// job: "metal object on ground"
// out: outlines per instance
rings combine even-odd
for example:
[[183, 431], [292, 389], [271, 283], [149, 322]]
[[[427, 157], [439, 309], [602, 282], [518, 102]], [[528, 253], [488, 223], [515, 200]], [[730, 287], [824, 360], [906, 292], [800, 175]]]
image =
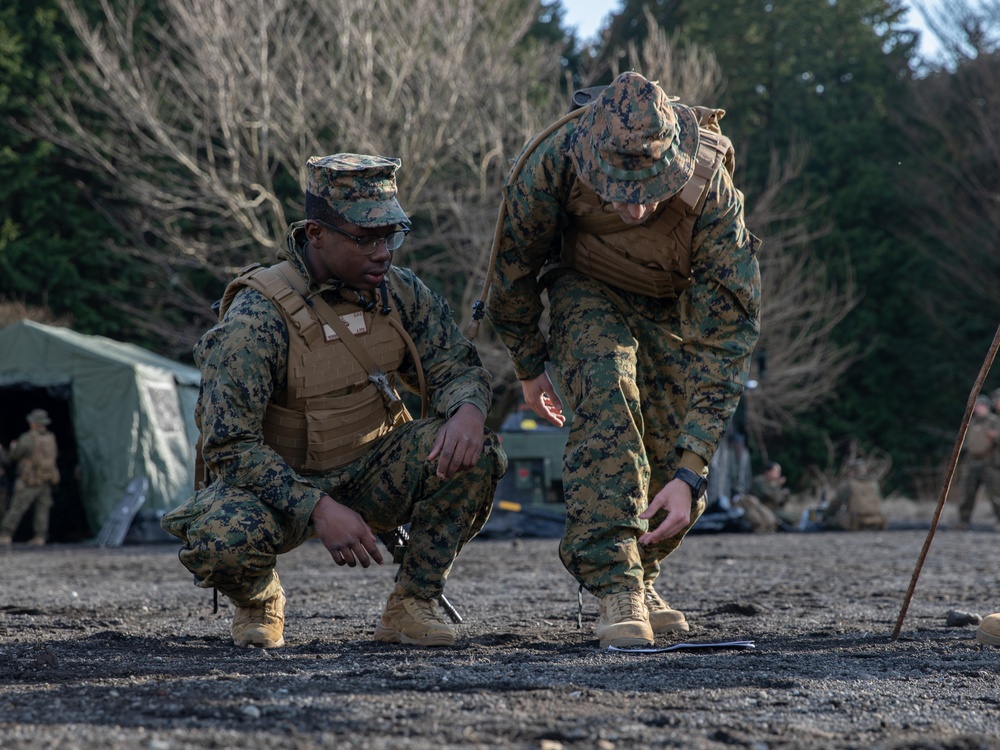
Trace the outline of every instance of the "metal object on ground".
[[[391, 531], [380, 533], [378, 537], [392, 557], [393, 563], [402, 565], [409, 539], [408, 531], [402, 526]], [[437, 600], [442, 609], [454, 623], [459, 624], [464, 621], [458, 612], [442, 593]], [[395, 579], [400, 578], [398, 570]]]
[[120, 547], [136, 515], [146, 500], [149, 484], [147, 477], [138, 477], [131, 480], [122, 499], [103, 526], [95, 541], [99, 547]]

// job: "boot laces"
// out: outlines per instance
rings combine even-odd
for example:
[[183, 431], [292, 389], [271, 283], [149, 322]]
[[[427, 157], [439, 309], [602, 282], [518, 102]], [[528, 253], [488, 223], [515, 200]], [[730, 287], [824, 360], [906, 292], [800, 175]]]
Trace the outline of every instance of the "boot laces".
[[644, 594], [645, 604], [650, 611], [665, 611], [669, 609], [669, 605], [659, 595], [652, 587], [646, 587]]
[[437, 623], [446, 624], [445, 620], [439, 611], [434, 600], [430, 600], [414, 598], [412, 599], [414, 608], [423, 619]]
[[645, 619], [645, 606], [640, 597], [631, 592], [624, 592], [613, 596], [611, 611], [615, 620], [634, 619]]

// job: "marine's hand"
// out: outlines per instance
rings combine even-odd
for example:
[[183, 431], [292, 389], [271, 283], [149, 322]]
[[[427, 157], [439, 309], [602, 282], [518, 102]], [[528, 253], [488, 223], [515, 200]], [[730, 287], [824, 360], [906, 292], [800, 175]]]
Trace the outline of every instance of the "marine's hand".
[[436, 475], [442, 479], [447, 479], [459, 472], [475, 466], [481, 455], [484, 443], [484, 431], [485, 417], [477, 407], [471, 404], [462, 404], [439, 431], [427, 457], [429, 461], [437, 460]]
[[521, 381], [524, 399], [525, 403], [539, 416], [560, 427], [565, 423], [562, 404], [547, 374], [543, 372], [542, 374], [532, 379]]
[[327, 495], [323, 495], [313, 510], [311, 517], [319, 539], [329, 552], [336, 564], [354, 567], [359, 563], [365, 568], [369, 567], [372, 560], [381, 565], [383, 561], [382, 555], [376, 543], [376, 539], [369, 526], [358, 513], [337, 502]]
[[667, 483], [657, 494], [644, 512], [639, 517], [643, 519], [650, 519], [661, 510], [665, 510], [667, 514], [663, 522], [655, 529], [649, 531], [637, 540], [642, 544], [654, 544], [672, 537], [688, 526], [691, 516], [692, 494], [690, 486], [681, 480], [675, 479]]

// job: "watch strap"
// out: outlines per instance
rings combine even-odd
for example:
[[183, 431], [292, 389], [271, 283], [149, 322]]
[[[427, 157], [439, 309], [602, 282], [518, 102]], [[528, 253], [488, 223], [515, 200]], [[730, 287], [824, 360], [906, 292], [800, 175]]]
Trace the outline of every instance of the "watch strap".
[[683, 481], [691, 487], [693, 497], [698, 498], [705, 494], [707, 490], [707, 477], [692, 470], [682, 466], [675, 471], [674, 478]]

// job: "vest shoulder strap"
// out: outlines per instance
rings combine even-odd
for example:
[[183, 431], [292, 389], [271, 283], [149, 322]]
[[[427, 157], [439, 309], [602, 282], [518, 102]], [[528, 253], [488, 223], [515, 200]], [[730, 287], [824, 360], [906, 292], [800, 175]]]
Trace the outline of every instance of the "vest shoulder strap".
[[257, 290], [283, 311], [286, 317], [299, 331], [311, 349], [324, 339], [321, 324], [304, 299], [305, 285], [304, 281], [290, 266], [286, 260], [271, 267], [264, 267], [257, 263], [248, 266], [228, 285], [220, 306], [220, 320], [225, 314], [239, 290], [243, 287], [249, 287]]

